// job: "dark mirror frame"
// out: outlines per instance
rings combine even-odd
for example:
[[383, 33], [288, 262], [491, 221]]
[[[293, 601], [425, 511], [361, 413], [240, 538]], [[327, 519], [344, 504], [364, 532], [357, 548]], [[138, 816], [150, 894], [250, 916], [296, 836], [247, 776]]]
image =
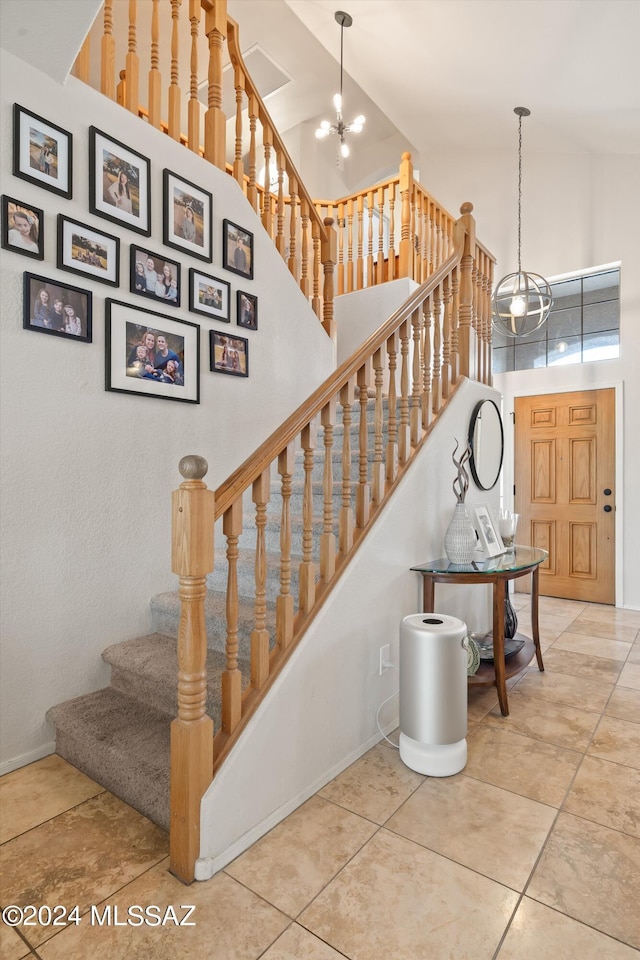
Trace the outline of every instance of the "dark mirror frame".
[[[498, 480], [502, 466], [504, 454], [504, 431], [500, 411], [497, 405], [493, 400], [487, 398], [478, 402], [475, 407], [472, 414], [469, 427], [468, 441], [471, 448], [471, 457], [469, 463], [474, 482], [479, 489], [486, 491], [491, 490], [496, 484]], [[500, 430], [500, 456], [495, 473], [495, 478], [487, 485], [482, 482], [478, 474], [476, 459], [476, 449], [474, 443], [474, 435], [478, 418], [482, 409], [485, 404], [491, 404], [495, 409]]]

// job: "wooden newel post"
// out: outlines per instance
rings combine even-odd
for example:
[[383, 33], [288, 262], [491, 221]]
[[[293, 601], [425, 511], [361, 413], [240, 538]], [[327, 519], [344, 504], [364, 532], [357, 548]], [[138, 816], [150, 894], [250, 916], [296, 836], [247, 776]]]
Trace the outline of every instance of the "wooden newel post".
[[335, 344], [337, 337], [334, 314], [334, 272], [337, 259], [337, 234], [333, 225], [334, 221], [331, 217], [324, 218], [325, 238], [321, 242], [321, 256], [324, 273], [323, 298], [323, 318], [322, 323], [323, 327]]
[[411, 234], [411, 196], [413, 188], [413, 167], [410, 153], [406, 152], [402, 154], [399, 176], [399, 188], [401, 196], [401, 234], [399, 250], [399, 277], [413, 277], [413, 242]]
[[472, 215], [473, 205], [465, 202], [460, 208], [461, 216], [459, 221], [463, 226], [465, 233], [464, 252], [460, 268], [459, 318], [458, 329], [459, 374], [474, 380], [477, 376], [477, 334], [473, 326], [473, 307], [474, 301], [473, 274], [473, 256], [476, 246], [475, 221]]
[[200, 846], [200, 808], [201, 798], [211, 782], [213, 773], [213, 721], [206, 714], [206, 664], [207, 648], [204, 609], [206, 590], [206, 575], [213, 570], [214, 495], [202, 480], [208, 469], [207, 461], [197, 456], [187, 456], [180, 461], [179, 470], [185, 480], [172, 495], [172, 570], [178, 576], [181, 611], [178, 639], [178, 716], [171, 724], [170, 849], [170, 871], [184, 883], [192, 883]]

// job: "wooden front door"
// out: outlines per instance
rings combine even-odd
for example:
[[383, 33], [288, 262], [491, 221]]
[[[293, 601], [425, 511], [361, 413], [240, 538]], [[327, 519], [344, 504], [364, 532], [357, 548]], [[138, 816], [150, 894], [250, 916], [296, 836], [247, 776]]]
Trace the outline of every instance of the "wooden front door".
[[549, 552], [548, 560], [540, 567], [540, 593], [549, 596], [611, 604], [615, 602], [615, 397], [613, 388], [515, 398], [515, 511], [521, 515], [517, 538], [519, 542], [543, 548]]

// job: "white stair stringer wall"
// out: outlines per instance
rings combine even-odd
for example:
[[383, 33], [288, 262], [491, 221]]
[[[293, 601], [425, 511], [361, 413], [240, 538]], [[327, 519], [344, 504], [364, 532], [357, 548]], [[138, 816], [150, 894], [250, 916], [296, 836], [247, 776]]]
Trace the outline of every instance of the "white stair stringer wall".
[[[419, 575], [410, 571], [411, 566], [443, 555], [443, 536], [456, 500], [451, 487], [456, 471], [451, 460], [454, 438], [465, 439], [472, 411], [479, 398], [501, 399], [495, 390], [473, 381], [463, 381], [421, 450], [298, 647], [292, 655], [203, 798], [201, 812], [201, 855], [196, 867], [197, 880], [211, 877], [379, 740], [375, 717], [378, 706], [397, 689], [398, 675], [394, 669], [379, 677], [379, 648], [389, 642], [393, 662], [397, 665], [399, 624], [402, 617], [422, 610], [422, 583]], [[436, 610], [463, 618], [471, 630], [489, 628], [491, 613], [489, 587], [436, 587]], [[466, 502], [483, 502], [498, 507], [498, 487], [484, 493], [471, 484]], [[388, 731], [397, 726], [398, 702], [391, 701], [382, 711], [381, 724]]]

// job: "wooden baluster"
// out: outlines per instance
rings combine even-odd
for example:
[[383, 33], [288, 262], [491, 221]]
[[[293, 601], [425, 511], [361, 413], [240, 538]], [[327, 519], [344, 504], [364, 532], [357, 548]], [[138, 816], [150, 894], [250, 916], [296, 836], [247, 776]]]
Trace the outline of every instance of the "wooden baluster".
[[161, 123], [161, 88], [162, 80], [159, 68], [159, 0], [152, 0], [150, 67], [148, 78], [148, 123], [159, 130]]
[[443, 319], [442, 357], [441, 378], [441, 387], [442, 399], [449, 398], [451, 385], [451, 369], [450, 362], [451, 354], [450, 350], [451, 332], [451, 291], [450, 278], [446, 277], [443, 283], [443, 306], [444, 304]]
[[416, 232], [415, 255], [416, 266], [414, 272], [414, 276], [420, 284], [426, 279], [424, 260], [426, 248], [425, 219], [425, 209], [426, 199], [422, 192], [416, 192]]
[[337, 222], [338, 228], [338, 267], [337, 271], [338, 291], [338, 295], [342, 295], [345, 291], [345, 277], [344, 254], [345, 224], [345, 212], [344, 203], [338, 203], [338, 218]]
[[265, 538], [265, 532], [267, 521], [267, 508], [270, 492], [270, 468], [267, 468], [253, 483], [252, 498], [256, 508], [255, 592], [255, 626], [251, 633], [251, 684], [254, 689], [260, 690], [269, 676], [269, 635], [266, 625], [266, 587], [267, 565]]
[[477, 348], [475, 331], [472, 324], [473, 302], [473, 286], [472, 282], [473, 252], [475, 248], [475, 222], [472, 215], [473, 205], [465, 202], [461, 207], [461, 220], [465, 230], [464, 251], [460, 266], [460, 277], [458, 338], [460, 371], [460, 375], [475, 379], [476, 375], [476, 358]]
[[262, 216], [262, 223], [269, 237], [273, 240], [273, 224], [271, 202], [271, 187], [270, 176], [271, 154], [273, 143], [273, 133], [270, 127], [265, 126], [263, 130], [263, 139], [265, 170], [264, 183], [264, 202]]
[[249, 118], [250, 132], [249, 155], [249, 179], [247, 191], [247, 199], [255, 211], [258, 212], [258, 198], [256, 184], [256, 128], [258, 112], [258, 102], [256, 97], [253, 93], [249, 93]]
[[276, 642], [280, 650], [284, 651], [289, 645], [293, 636], [294, 599], [290, 589], [291, 585], [291, 550], [292, 536], [290, 503], [292, 487], [292, 479], [295, 468], [295, 448], [292, 442], [280, 454], [278, 460], [278, 471], [281, 477], [282, 507], [280, 537], [280, 592], [276, 600]]
[[235, 131], [234, 152], [233, 177], [245, 193], [243, 151], [243, 122], [244, 84], [244, 76], [238, 64], [234, 64], [235, 113]]
[[493, 272], [494, 264], [491, 258], [487, 255], [487, 268], [485, 282], [485, 291], [487, 307], [488, 327], [488, 362], [487, 360], [488, 377], [487, 384], [491, 387], [493, 382], [492, 371], [492, 317], [491, 294], [493, 283]]
[[452, 303], [451, 320], [452, 318], [451, 339], [451, 377], [453, 385], [458, 382], [460, 375], [459, 339], [458, 334], [459, 312], [459, 273], [457, 265], [452, 271], [451, 282]]
[[296, 253], [298, 220], [297, 207], [298, 202], [297, 191], [297, 182], [295, 178], [290, 176], [289, 184], [290, 204], [290, 231], [289, 246], [288, 269], [296, 281], [298, 281], [299, 271], [298, 259]]
[[128, 50], [125, 63], [126, 80], [125, 99], [125, 108], [138, 115], [139, 103], [139, 59], [136, 50], [136, 30], [137, 0], [129, 0]]
[[478, 304], [478, 269], [476, 257], [477, 249], [472, 248], [473, 259], [471, 271], [472, 295], [472, 323], [475, 334], [476, 349], [475, 372], [474, 379], [481, 381], [482, 377], [482, 373], [481, 360], [482, 352], [481, 333], [479, 321]]
[[343, 410], [342, 478], [342, 504], [339, 517], [339, 547], [343, 556], [347, 556], [353, 547], [354, 524], [353, 512], [351, 506], [351, 442], [350, 429], [352, 421], [352, 407], [354, 400], [354, 382], [350, 380], [340, 391], [340, 400]]
[[309, 299], [310, 295], [309, 258], [309, 229], [310, 219], [308, 202], [304, 198], [301, 202], [301, 227], [302, 231], [301, 242], [301, 265], [300, 288], [305, 298]]
[[225, 171], [226, 165], [226, 118], [222, 108], [222, 85], [223, 79], [222, 56], [223, 46], [227, 33], [227, 0], [218, 0], [205, 11], [205, 31], [209, 47], [208, 84], [208, 107], [204, 117], [204, 157], [220, 169]]
[[442, 211], [438, 206], [435, 213], [435, 241], [434, 266], [434, 270], [438, 270], [443, 261], [443, 246], [442, 242], [443, 238], [442, 227]]
[[398, 344], [398, 332], [391, 334], [387, 341], [388, 366], [389, 372], [388, 401], [388, 438], [386, 454], [386, 480], [391, 483], [396, 479], [398, 468], [397, 417], [396, 409], [397, 405], [396, 372]]
[[377, 505], [383, 500], [385, 488], [385, 467], [384, 460], [383, 427], [384, 420], [383, 411], [384, 352], [381, 346], [374, 354], [373, 359], [375, 394], [374, 423], [374, 458], [372, 468], [372, 501]]
[[116, 91], [116, 99], [118, 104], [126, 108], [126, 70], [121, 70], [119, 74], [119, 82]]
[[181, 111], [181, 90], [179, 84], [179, 16], [181, 0], [171, 0], [171, 13], [172, 21], [171, 44], [171, 80], [168, 93], [168, 135], [176, 141], [180, 141]]
[[406, 152], [402, 154], [400, 170], [401, 218], [401, 233], [399, 257], [399, 277], [412, 277], [413, 249], [411, 230], [411, 199], [413, 184], [413, 170], [410, 153]]
[[101, 92], [112, 100], [116, 100], [115, 65], [115, 41], [113, 35], [113, 0], [105, 0], [104, 4], [103, 27], [103, 34], [101, 40]]
[[373, 241], [373, 224], [374, 202], [374, 193], [371, 189], [368, 193], [368, 211], [369, 215], [368, 222], [368, 245], [367, 268], [367, 286], [371, 286], [375, 283], [374, 272]]
[[243, 519], [241, 495], [223, 515], [223, 532], [227, 540], [227, 553], [228, 569], [226, 603], [227, 636], [226, 645], [226, 668], [221, 677], [222, 701], [221, 723], [223, 731], [229, 735], [233, 732], [241, 719], [242, 675], [238, 665], [239, 633], [238, 629], [239, 613], [238, 574], [237, 566], [239, 554], [239, 538], [242, 532]]
[[326, 238], [321, 245], [321, 252], [324, 274], [323, 297], [323, 316], [322, 325], [329, 337], [336, 343], [336, 330], [334, 312], [334, 281], [333, 277], [336, 259], [336, 234], [332, 217], [327, 217], [324, 221]]
[[318, 223], [314, 220], [312, 226], [313, 250], [313, 287], [312, 308], [317, 317], [321, 320], [320, 276], [321, 264], [321, 248], [320, 229]]
[[389, 193], [389, 246], [387, 270], [387, 278], [390, 282], [395, 279], [396, 275], [395, 234], [395, 191], [396, 187], [395, 182], [390, 184]]
[[423, 276], [424, 280], [428, 279], [433, 270], [432, 261], [432, 245], [431, 224], [432, 202], [430, 198], [425, 197], [424, 211], [425, 219], [424, 225], [425, 239], [425, 248], [423, 256]]
[[368, 361], [357, 372], [357, 382], [359, 389], [359, 402], [360, 406], [359, 429], [358, 485], [356, 495], [356, 526], [362, 530], [368, 524], [370, 513], [371, 490], [368, 480], [368, 424], [367, 417], [368, 395], [368, 385], [370, 381], [370, 365]]
[[88, 85], [90, 76], [90, 34], [87, 34], [74, 63], [72, 72], [75, 77]]
[[486, 349], [485, 351], [486, 340], [484, 304], [483, 261], [483, 255], [479, 247], [476, 247], [475, 258], [475, 285], [476, 293], [475, 298], [477, 317], [478, 347], [479, 351], [478, 360], [478, 382], [486, 383]]
[[352, 292], [354, 288], [354, 272], [353, 251], [353, 220], [354, 214], [353, 199], [347, 200], [347, 261], [346, 265], [347, 271], [347, 285], [346, 292]]
[[441, 286], [438, 286], [433, 294], [433, 363], [432, 386], [432, 407], [434, 415], [439, 412], [441, 405], [441, 364], [442, 342], [442, 318], [441, 314], [442, 298], [442, 293]]
[[376, 268], [376, 283], [383, 283], [385, 279], [384, 270], [384, 187], [380, 186], [378, 190], [378, 210], [379, 214], [378, 231], [378, 252]]
[[284, 182], [285, 170], [285, 161], [281, 150], [277, 151], [278, 183], [277, 210], [276, 217], [276, 236], [275, 245], [282, 258], [286, 260], [286, 248], [284, 232], [285, 214]]
[[356, 289], [361, 290], [364, 286], [364, 270], [363, 247], [363, 224], [364, 202], [364, 197], [361, 193], [357, 198], [357, 221], [358, 225], [357, 236], [357, 250]]
[[432, 380], [432, 322], [433, 298], [431, 294], [423, 303], [423, 380], [422, 403], [422, 427], [426, 430], [431, 422], [432, 416], [431, 388]]
[[313, 545], [313, 489], [312, 474], [314, 463], [315, 440], [312, 434], [312, 427], [310, 423], [301, 431], [301, 445], [304, 452], [303, 524], [302, 537], [302, 559], [299, 570], [300, 595], [299, 602], [300, 609], [305, 615], [311, 611], [315, 603], [315, 566], [312, 555]]
[[207, 575], [214, 567], [213, 534], [215, 503], [213, 492], [208, 490], [203, 480], [209, 466], [202, 457], [188, 456], [180, 461], [179, 469], [184, 481], [172, 496], [172, 570], [178, 576], [181, 607], [177, 649], [178, 655], [178, 715], [171, 725], [170, 811], [171, 815], [170, 846], [170, 868], [172, 873], [186, 884], [194, 880], [195, 863], [200, 851], [200, 802], [213, 776], [213, 722], [206, 714], [206, 665], [207, 647], [204, 608]]
[[400, 328], [401, 369], [399, 409], [398, 444], [399, 460], [400, 464], [405, 464], [409, 458], [410, 448], [409, 397], [409, 322], [405, 319]]
[[201, 0], [189, 0], [189, 12], [191, 43], [190, 64], [190, 93], [188, 105], [188, 148], [192, 151], [198, 153], [200, 149], [200, 121], [201, 111], [198, 96], [198, 44], [201, 10]]
[[333, 474], [333, 433], [336, 420], [336, 400], [330, 400], [321, 411], [321, 423], [324, 429], [323, 503], [323, 530], [320, 541], [320, 576], [323, 583], [330, 582], [335, 572], [336, 541], [333, 531], [333, 489], [334, 485]]
[[411, 316], [413, 346], [411, 403], [410, 416], [410, 430], [411, 444], [416, 447], [421, 437], [421, 422], [422, 418], [421, 405], [421, 395], [423, 383], [421, 360], [421, 339], [422, 311], [420, 307], [414, 310]]

